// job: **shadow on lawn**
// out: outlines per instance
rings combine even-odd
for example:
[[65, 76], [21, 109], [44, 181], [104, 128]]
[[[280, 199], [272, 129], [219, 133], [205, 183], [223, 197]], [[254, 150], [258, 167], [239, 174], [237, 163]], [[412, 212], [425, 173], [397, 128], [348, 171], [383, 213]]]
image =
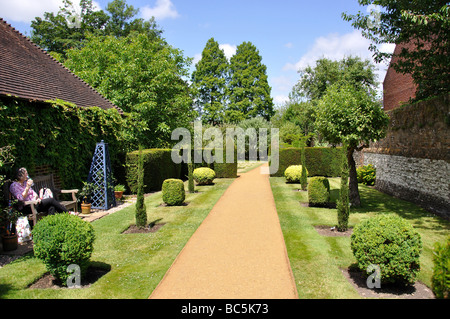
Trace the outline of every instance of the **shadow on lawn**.
[[415, 204], [389, 195], [375, 189], [359, 185], [359, 191], [361, 199], [361, 207], [352, 209], [353, 212], [358, 213], [380, 212], [383, 213], [395, 213], [404, 218], [409, 220], [414, 223], [414, 227], [433, 230], [435, 231], [444, 230], [450, 230], [450, 222], [420, 207]]

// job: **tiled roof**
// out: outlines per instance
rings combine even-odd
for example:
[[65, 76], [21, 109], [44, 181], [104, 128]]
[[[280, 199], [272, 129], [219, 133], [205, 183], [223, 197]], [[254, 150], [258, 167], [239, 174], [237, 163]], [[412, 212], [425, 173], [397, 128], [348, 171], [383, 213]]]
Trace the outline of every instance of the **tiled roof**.
[[120, 113], [124, 113], [121, 109], [105, 98], [94, 89], [53, 58], [29, 39], [16, 30], [0, 17], [0, 95], [8, 95], [29, 100], [42, 101], [59, 99], [76, 104], [79, 107], [90, 107], [95, 106], [105, 109], [116, 108]]

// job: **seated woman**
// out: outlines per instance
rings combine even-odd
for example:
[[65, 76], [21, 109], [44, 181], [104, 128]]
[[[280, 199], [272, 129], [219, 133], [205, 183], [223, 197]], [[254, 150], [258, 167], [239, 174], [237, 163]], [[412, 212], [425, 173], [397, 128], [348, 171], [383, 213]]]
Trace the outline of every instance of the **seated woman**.
[[[15, 178], [16, 181], [10, 185], [10, 191], [13, 196], [20, 201], [24, 201], [37, 200], [38, 202], [35, 207], [38, 212], [45, 212], [51, 215], [56, 213], [65, 212], [69, 211], [66, 208], [53, 198], [40, 199], [38, 195], [31, 187], [33, 185], [33, 181], [29, 179], [27, 170], [25, 168], [21, 168], [17, 170]], [[31, 214], [31, 210], [29, 206], [24, 206], [21, 211], [25, 214]]]

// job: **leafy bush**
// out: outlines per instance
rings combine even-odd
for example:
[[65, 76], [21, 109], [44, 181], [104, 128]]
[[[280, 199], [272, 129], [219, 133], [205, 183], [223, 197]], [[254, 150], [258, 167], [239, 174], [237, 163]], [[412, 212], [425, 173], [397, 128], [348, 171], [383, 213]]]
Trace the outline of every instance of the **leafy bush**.
[[171, 206], [175, 206], [180, 205], [184, 202], [185, 198], [185, 193], [184, 184], [182, 180], [178, 179], [167, 179], [163, 182], [162, 189], [162, 196], [163, 200], [167, 205]]
[[368, 266], [372, 264], [380, 266], [381, 283], [399, 283], [403, 284], [414, 283], [416, 276], [420, 270], [420, 263], [419, 259], [422, 246], [420, 234], [405, 220], [395, 215], [380, 215], [368, 219], [355, 226], [351, 238], [351, 248], [357, 261], [358, 268], [366, 273]]
[[312, 206], [320, 206], [326, 204], [330, 201], [330, 187], [329, 182], [327, 178], [322, 176], [311, 177], [308, 187], [308, 192], [309, 204]]
[[[284, 175], [286, 179], [287, 182], [296, 183], [300, 183], [301, 179], [302, 169], [302, 165], [291, 165], [285, 170]], [[306, 169], [306, 171], [306, 176], [308, 173]]]
[[433, 261], [434, 265], [432, 279], [432, 289], [437, 298], [444, 299], [450, 299], [450, 235], [447, 239], [446, 244], [435, 243], [435, 247]]
[[34, 244], [34, 255], [43, 261], [48, 271], [64, 285], [66, 285], [67, 278], [71, 275], [67, 272], [67, 267], [72, 264], [79, 265], [82, 275], [86, 272], [93, 249], [95, 235], [93, 226], [88, 222], [84, 221], [78, 217], [67, 213], [59, 213], [61, 214], [52, 215], [45, 217], [36, 224], [32, 232]]
[[208, 185], [212, 184], [214, 179], [216, 176], [214, 170], [211, 169], [206, 167], [199, 167], [201, 168], [196, 168], [193, 172], [193, 176], [195, 181], [200, 185]]
[[363, 184], [372, 186], [375, 184], [376, 176], [376, 168], [371, 164], [367, 164], [369, 165], [358, 167], [357, 170], [357, 177], [358, 183], [363, 183]]

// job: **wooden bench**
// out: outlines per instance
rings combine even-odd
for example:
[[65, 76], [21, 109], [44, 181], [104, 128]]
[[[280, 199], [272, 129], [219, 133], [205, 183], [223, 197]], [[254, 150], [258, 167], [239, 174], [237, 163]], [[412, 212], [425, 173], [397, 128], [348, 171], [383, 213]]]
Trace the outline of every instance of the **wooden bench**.
[[[44, 188], [48, 188], [53, 192], [53, 197], [69, 210], [74, 210], [72, 211], [78, 212], [78, 208], [76, 195], [75, 195], [78, 191], [78, 189], [67, 190], [63, 190], [57, 189], [55, 187], [53, 174], [48, 174], [50, 175], [39, 176], [32, 178], [34, 183], [32, 187], [35, 192], [39, 194], [40, 189]], [[28, 215], [29, 220], [33, 221], [33, 225], [37, 225], [36, 224], [38, 217], [38, 213], [36, 208], [38, 201], [32, 200], [34, 201], [24, 201], [24, 204], [30, 206], [32, 214]], [[72, 199], [70, 200], [60, 201], [58, 197], [59, 194], [72, 194]], [[9, 190], [9, 188], [12, 182], [10, 181], [4, 184], [8, 189], [5, 189], [5, 194], [9, 194], [7, 199], [11, 200], [13, 197]]]

